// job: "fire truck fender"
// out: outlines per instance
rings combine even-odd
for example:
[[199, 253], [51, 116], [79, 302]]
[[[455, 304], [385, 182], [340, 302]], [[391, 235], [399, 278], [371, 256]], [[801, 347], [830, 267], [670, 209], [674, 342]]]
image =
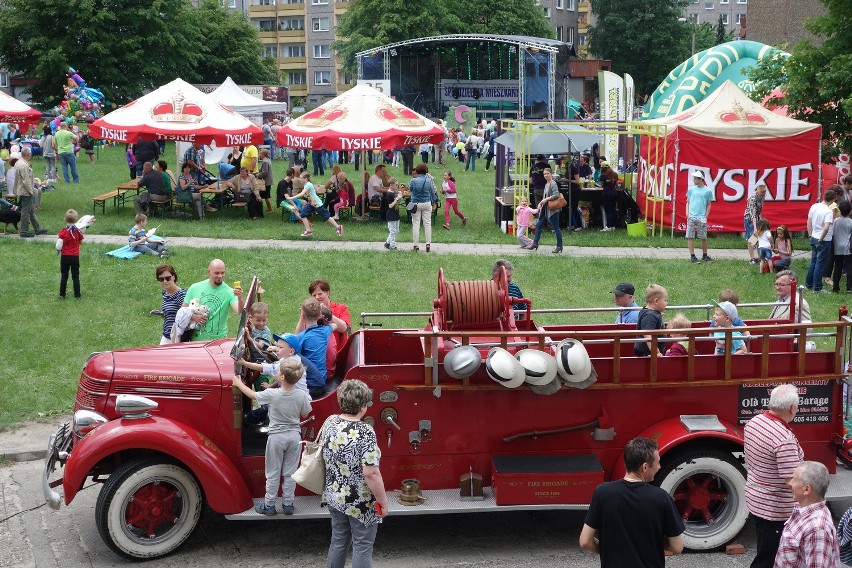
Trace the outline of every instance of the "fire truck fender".
[[[687, 446], [698, 448], [704, 445], [714, 449], [728, 449], [732, 451], [742, 451], [743, 445], [742, 429], [727, 421], [719, 419], [720, 423], [725, 427], [725, 431], [705, 430], [698, 430], [690, 431], [682, 424], [680, 419], [672, 417], [657, 423], [645, 429], [637, 436], [649, 438], [657, 442], [661, 458], [661, 462], [665, 462], [665, 456], [683, 448]], [[621, 479], [626, 473], [623, 460], [618, 459], [610, 479]]]
[[134, 456], [154, 452], [164, 455], [164, 460], [181, 464], [196, 477], [211, 508], [220, 514], [236, 514], [252, 507], [252, 499], [242, 476], [227, 455], [208, 437], [182, 423], [160, 417], [150, 417], [138, 419], [119, 419], [111, 421], [93, 430], [74, 446], [65, 466], [63, 479], [64, 499], [67, 506], [81, 488], [87, 477], [93, 474], [100, 463], [116, 457], [122, 462]]

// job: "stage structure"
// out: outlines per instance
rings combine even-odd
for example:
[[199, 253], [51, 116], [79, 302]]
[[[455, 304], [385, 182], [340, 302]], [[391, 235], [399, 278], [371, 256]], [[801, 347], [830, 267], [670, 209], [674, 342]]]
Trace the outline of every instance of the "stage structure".
[[451, 106], [466, 105], [476, 108], [478, 118], [516, 118], [565, 119], [568, 113], [569, 57], [576, 55], [572, 44], [556, 40], [523, 36], [505, 36], [486, 34], [456, 34], [414, 39], [377, 47], [357, 54], [358, 79], [368, 81], [390, 81], [392, 96], [413, 110], [430, 117], [443, 117]]

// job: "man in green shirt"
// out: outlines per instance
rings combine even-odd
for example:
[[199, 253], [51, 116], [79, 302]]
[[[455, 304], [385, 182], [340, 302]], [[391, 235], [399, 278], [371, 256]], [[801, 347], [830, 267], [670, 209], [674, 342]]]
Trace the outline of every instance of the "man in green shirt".
[[207, 268], [208, 279], [201, 281], [190, 286], [185, 296], [183, 306], [188, 306], [190, 301], [197, 298], [201, 305], [206, 305], [209, 309], [208, 316], [192, 315], [192, 321], [203, 325], [193, 336], [194, 341], [219, 339], [227, 336], [228, 330], [228, 319], [229, 305], [236, 314], [241, 312], [244, 306], [242, 287], [232, 288], [224, 283], [226, 268], [224, 262], [219, 259], [213, 259]]
[[68, 169], [70, 165], [71, 175], [74, 183], [79, 183], [79, 178], [76, 165], [76, 159], [74, 151], [74, 144], [77, 138], [69, 129], [65, 122], [60, 122], [59, 129], [54, 137], [54, 143], [56, 152], [59, 156], [65, 184], [70, 182]]

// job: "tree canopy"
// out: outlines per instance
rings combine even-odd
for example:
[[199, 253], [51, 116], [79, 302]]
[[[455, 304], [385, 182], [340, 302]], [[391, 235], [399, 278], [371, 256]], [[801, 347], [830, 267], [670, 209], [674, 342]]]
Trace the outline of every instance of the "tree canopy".
[[791, 117], [823, 125], [823, 138], [831, 140], [828, 145], [824, 145], [823, 159], [834, 156], [841, 151], [852, 151], [852, 58], [852, 37], [847, 31], [852, 23], [852, 14], [849, 10], [847, 0], [821, 0], [828, 12], [805, 23], [805, 28], [819, 38], [825, 39], [818, 47], [806, 39], [792, 49], [790, 57], [778, 56], [761, 60], [749, 74], [757, 87], [751, 95], [754, 100], [761, 101], [777, 89], [783, 92], [781, 96], [771, 96], [768, 103], [778, 105], [786, 105]]
[[[628, 72], [634, 79], [636, 95], [650, 94], [667, 74], [689, 56], [691, 40], [690, 28], [678, 21], [688, 0], [659, 0], [655, 3], [644, 0], [593, 0], [591, 9], [597, 17], [597, 23], [590, 28], [591, 48], [595, 55], [612, 61], [613, 72], [621, 75]], [[696, 40], [696, 52], [700, 44]]]
[[220, 82], [229, 74], [246, 82], [259, 82], [272, 78], [272, 67], [261, 59], [261, 44], [256, 31], [243, 16], [231, 15], [214, 0], [205, 0], [198, 9], [184, 0], [152, 0], [144, 2], [124, 2], [116, 0], [40, 0], [36, 6], [26, 0], [4, 0], [0, 5], [0, 65], [35, 81], [29, 88], [32, 100], [49, 106], [61, 101], [67, 68], [74, 67], [90, 83], [98, 86], [110, 102], [123, 103], [138, 97], [143, 92], [180, 77], [188, 81]]
[[549, 38], [553, 38], [555, 34], [547, 19], [541, 6], [533, 0], [422, 0], [418, 2], [403, 0], [359, 0], [350, 6], [340, 18], [336, 30], [339, 39], [332, 46], [342, 58], [347, 69], [355, 70], [355, 53], [379, 46], [415, 38], [462, 33], [512, 35], [526, 35]]

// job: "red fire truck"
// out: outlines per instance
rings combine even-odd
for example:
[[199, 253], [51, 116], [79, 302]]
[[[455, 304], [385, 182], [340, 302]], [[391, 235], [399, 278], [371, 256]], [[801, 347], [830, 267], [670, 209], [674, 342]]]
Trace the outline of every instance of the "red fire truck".
[[[374, 425], [382, 453], [381, 467], [388, 490], [416, 478], [426, 501], [392, 503], [391, 515], [515, 510], [587, 508], [596, 485], [625, 475], [621, 451], [629, 438], [647, 436], [659, 443], [662, 465], [655, 481], [672, 495], [686, 523], [685, 546], [700, 550], [721, 546], [735, 537], [746, 523], [742, 426], [751, 416], [765, 409], [772, 386], [793, 381], [801, 388], [800, 410], [793, 427], [808, 459], [819, 460], [834, 474], [837, 458], [850, 462], [843, 436], [843, 380], [846, 375], [850, 319], [842, 314], [838, 321], [802, 324], [775, 320], [749, 320], [749, 354], [717, 356], [707, 323], [698, 323], [671, 339], [665, 330], [651, 333], [652, 346], [674, 340], [684, 341], [689, 357], [633, 356], [635, 326], [611, 324], [536, 324], [529, 300], [515, 318], [504, 277], [486, 281], [448, 282], [441, 271], [431, 317], [422, 329], [367, 327], [354, 332], [338, 352], [336, 377], [328, 381], [327, 395], [313, 402], [313, 414], [303, 425], [303, 439], [312, 439], [326, 417], [339, 411], [334, 389], [344, 380], [361, 379], [374, 390], [374, 403], [364, 420]], [[318, 518], [327, 515], [318, 496], [298, 488], [295, 516], [265, 517], [254, 512], [253, 504], [264, 497], [264, 431], [242, 426], [246, 399], [230, 384], [246, 333], [244, 313], [238, 338], [95, 353], [84, 363], [72, 420], [51, 437], [43, 478], [44, 495], [52, 508], [71, 503], [87, 480], [102, 482], [94, 517], [104, 542], [121, 556], [139, 559], [160, 557], [178, 548], [196, 528], [203, 504], [234, 520]], [[447, 371], [447, 356], [455, 349], [475, 350], [486, 363], [490, 353], [534, 349], [557, 357], [565, 339], [583, 344], [591, 362], [591, 377], [579, 385], [559, 376], [541, 389], [525, 384], [510, 389], [496, 381], [491, 366], [475, 362], [468, 374]], [[64, 466], [61, 479], [51, 480], [58, 464]], [[799, 295], [790, 298], [792, 315]]]

